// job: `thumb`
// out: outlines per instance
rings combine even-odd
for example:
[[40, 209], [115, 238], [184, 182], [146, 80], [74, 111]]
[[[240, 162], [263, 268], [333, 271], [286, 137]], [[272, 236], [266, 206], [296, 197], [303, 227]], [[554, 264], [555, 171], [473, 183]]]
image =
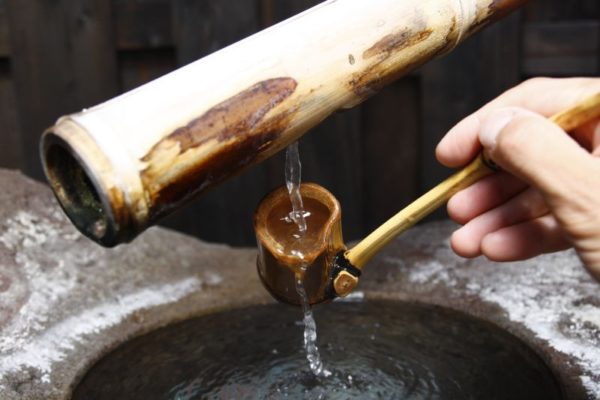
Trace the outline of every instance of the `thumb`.
[[572, 197], [574, 186], [580, 189], [592, 170], [596, 168], [593, 157], [557, 125], [540, 115], [524, 109], [515, 107], [495, 109], [483, 120], [479, 134], [480, 140], [488, 156], [502, 168], [540, 190], [551, 199]]

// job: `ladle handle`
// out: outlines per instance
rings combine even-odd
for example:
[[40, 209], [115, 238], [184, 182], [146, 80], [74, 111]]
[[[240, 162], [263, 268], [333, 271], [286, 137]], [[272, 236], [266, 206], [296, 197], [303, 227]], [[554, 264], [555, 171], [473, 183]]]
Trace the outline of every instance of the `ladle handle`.
[[494, 172], [485, 162], [481, 153], [468, 165], [433, 188], [403, 209], [370, 234], [354, 247], [346, 252], [346, 257], [353, 266], [360, 269], [378, 252], [396, 236], [408, 229], [442, 205], [453, 195], [484, 177]]
[[[408, 229], [447, 201], [452, 195], [494, 172], [490, 162], [486, 161], [484, 156], [481, 154], [468, 165], [448, 178], [414, 201], [366, 237], [354, 247], [345, 253], [345, 258], [355, 267], [360, 269], [378, 252], [396, 236]], [[600, 92], [585, 99], [574, 106], [549, 118], [553, 122], [566, 131], [570, 131], [597, 117], [600, 117]]]

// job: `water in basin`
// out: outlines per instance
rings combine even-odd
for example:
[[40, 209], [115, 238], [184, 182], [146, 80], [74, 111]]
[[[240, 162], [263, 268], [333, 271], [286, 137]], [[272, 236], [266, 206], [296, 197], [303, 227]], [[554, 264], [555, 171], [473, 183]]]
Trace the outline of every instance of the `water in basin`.
[[543, 361], [520, 340], [491, 324], [448, 309], [425, 305], [378, 300], [366, 300], [362, 302], [336, 302], [314, 308], [319, 330], [319, 348], [331, 376], [318, 378], [309, 370], [302, 346], [303, 324], [297, 308], [276, 304], [249, 307], [212, 314], [165, 327], [125, 343], [99, 361], [83, 378], [74, 393], [74, 400], [111, 399], [301, 399], [469, 399], [552, 400], [561, 398], [559, 385]]

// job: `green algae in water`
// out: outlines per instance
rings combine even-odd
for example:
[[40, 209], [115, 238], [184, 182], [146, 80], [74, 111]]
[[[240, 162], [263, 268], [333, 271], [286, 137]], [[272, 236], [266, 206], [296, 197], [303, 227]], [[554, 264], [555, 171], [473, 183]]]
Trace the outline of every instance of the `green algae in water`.
[[366, 301], [362, 302], [336, 302], [314, 309], [319, 329], [319, 347], [332, 375], [326, 378], [316, 376], [308, 369], [304, 351], [298, 344], [302, 341], [303, 327], [296, 309], [283, 305], [256, 306], [214, 314], [172, 325], [127, 342], [100, 361], [89, 371], [75, 391], [74, 399], [246, 399], [469, 399], [551, 400], [562, 398], [559, 385], [542, 360], [520, 340], [490, 324], [447, 309], [424, 305], [386, 301]]

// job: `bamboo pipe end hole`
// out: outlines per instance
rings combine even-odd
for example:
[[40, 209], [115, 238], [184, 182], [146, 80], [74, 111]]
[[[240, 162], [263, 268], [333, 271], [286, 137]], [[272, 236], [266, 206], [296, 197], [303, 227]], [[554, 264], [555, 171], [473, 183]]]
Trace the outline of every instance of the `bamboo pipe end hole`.
[[83, 233], [91, 239], [106, 246], [112, 245], [109, 213], [102, 201], [98, 189], [80, 161], [74, 154], [70, 146], [61, 139], [49, 132], [42, 141], [42, 160], [47, 178], [61, 206], [74, 225]]

